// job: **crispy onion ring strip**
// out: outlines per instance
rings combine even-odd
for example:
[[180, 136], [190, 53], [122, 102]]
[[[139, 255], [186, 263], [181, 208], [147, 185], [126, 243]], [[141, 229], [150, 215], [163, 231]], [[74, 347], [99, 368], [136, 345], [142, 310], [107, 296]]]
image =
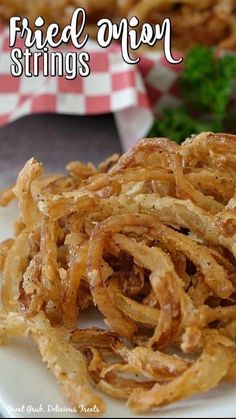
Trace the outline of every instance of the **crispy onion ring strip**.
[[44, 216], [47, 216], [55, 220], [59, 219], [59, 218], [68, 216], [75, 212], [80, 212], [81, 216], [87, 211], [95, 208], [99, 202], [97, 198], [91, 193], [78, 190], [79, 191], [73, 192], [65, 192], [58, 195], [50, 195], [50, 197], [45, 200], [41, 200], [38, 204], [39, 209]]
[[6, 258], [10, 249], [14, 243], [14, 239], [8, 239], [0, 243], [0, 272], [4, 271], [3, 270]]
[[128, 406], [137, 413], [144, 413], [153, 408], [164, 406], [172, 402], [175, 402], [196, 393], [208, 391], [210, 389], [215, 387], [224, 377], [233, 361], [234, 357], [231, 350], [220, 344], [214, 345], [208, 343], [202, 354], [196, 362], [184, 372], [181, 376], [176, 378], [170, 383], [161, 386], [157, 384], [149, 391], [139, 391], [133, 392], [128, 401]]
[[99, 409], [101, 415], [105, 410], [105, 404], [96, 393], [92, 389], [85, 359], [83, 355], [70, 344], [63, 339], [56, 329], [51, 326], [42, 311], [40, 314], [29, 320], [18, 314], [11, 313], [1, 319], [0, 336], [2, 340], [6, 336], [26, 336], [30, 333], [37, 344], [43, 360], [47, 365], [48, 369], [52, 372], [57, 380], [63, 395], [73, 407], [80, 411], [81, 404], [91, 409], [96, 404]]
[[159, 351], [154, 351], [148, 348], [142, 347], [137, 347], [131, 350], [126, 347], [120, 343], [115, 345], [115, 351], [118, 355], [122, 357], [125, 362], [130, 366], [135, 368], [139, 373], [148, 378], [152, 379], [165, 380], [169, 380], [174, 377], [179, 375], [185, 371], [189, 365], [189, 361], [182, 359], [175, 355], [169, 355]]
[[18, 177], [15, 188], [14, 187], [14, 192], [19, 201], [19, 205], [23, 220], [27, 229], [29, 230], [33, 229], [39, 220], [39, 214], [35, 203], [32, 196], [31, 190], [31, 186], [34, 180], [38, 178], [43, 172], [43, 166], [34, 159], [30, 159], [25, 165]]
[[0, 206], [2, 207], [6, 207], [11, 201], [15, 199], [15, 195], [13, 191], [13, 190], [15, 186], [14, 184], [12, 185], [11, 185], [0, 192]]
[[[138, 243], [134, 240], [118, 234], [114, 234], [115, 243], [123, 250], [129, 252], [135, 259], [136, 263], [152, 271], [150, 278], [151, 284], [161, 308], [154, 335], [150, 341], [150, 345], [164, 342], [169, 340], [172, 334], [177, 337], [181, 329], [181, 325], [186, 322], [191, 322], [194, 315], [195, 317], [195, 311], [190, 299], [184, 291], [182, 282], [174, 270], [174, 267], [169, 257], [159, 248], [150, 248], [142, 244]], [[153, 222], [145, 217], [145, 221]], [[170, 289], [169, 289], [169, 281], [171, 282]], [[158, 284], [161, 288], [161, 290], [159, 289]]]
[[[91, 347], [90, 351], [92, 355], [92, 359], [90, 362], [88, 369], [92, 376], [96, 384], [97, 388], [110, 395], [116, 398], [120, 399], [127, 400], [134, 390], [145, 389], [149, 390], [154, 384], [154, 382], [148, 381], [138, 381], [131, 378], [126, 378], [119, 376], [112, 371], [112, 368], [107, 367], [107, 363], [103, 359], [100, 354], [98, 350]], [[137, 369], [130, 367], [130, 372], [134, 373]], [[118, 371], [122, 372], [119, 367]]]
[[99, 309], [103, 314], [110, 327], [122, 336], [128, 337], [132, 337], [134, 333], [138, 330], [134, 323], [116, 307], [110, 297], [109, 292], [104, 281], [103, 281], [101, 272], [100, 261], [102, 258], [103, 250], [105, 245], [106, 235], [105, 231], [101, 231], [101, 226], [97, 226], [100, 228], [94, 228], [92, 235], [90, 239], [87, 263], [87, 276], [89, 280], [91, 291], [95, 305], [97, 305]]
[[225, 247], [236, 257], [235, 237], [226, 236], [217, 223], [217, 219], [212, 216], [202, 209], [198, 207], [189, 200], [185, 201], [167, 197], [165, 198], [160, 198], [154, 194], [150, 195], [141, 194], [135, 197], [134, 201], [140, 205], [141, 209], [151, 211], [156, 214], [161, 222], [171, 225], [188, 228], [192, 232], [200, 239], [202, 239], [207, 242], [217, 245], [221, 245]]
[[58, 270], [57, 255], [57, 228], [56, 224], [53, 219], [48, 217], [44, 217], [42, 221], [41, 232], [41, 242], [40, 249], [42, 261], [41, 283], [42, 283], [43, 294], [46, 301], [52, 301], [56, 303], [61, 302], [61, 281]]
[[3, 276], [2, 293], [2, 298], [3, 304], [5, 309], [9, 311], [16, 311], [19, 306], [20, 284], [22, 280], [25, 271], [27, 267], [30, 250], [29, 241], [29, 234], [27, 231], [23, 231], [15, 240], [9, 251], [4, 264]]
[[143, 219], [148, 220], [150, 229], [154, 228], [148, 232], [152, 237], [164, 243], [167, 247], [174, 248], [182, 253], [186, 256], [197, 266], [198, 266], [204, 276], [205, 281], [210, 288], [213, 289], [216, 294], [223, 298], [227, 298], [233, 293], [234, 289], [233, 285], [229, 280], [226, 272], [222, 266], [217, 263], [206, 247], [204, 247], [194, 242], [188, 237], [173, 230], [168, 227], [161, 224], [148, 215], [143, 215]]
[[126, 297], [120, 292], [116, 292], [113, 296], [114, 300], [114, 304], [125, 314], [127, 315], [133, 320], [138, 323], [140, 323], [154, 327], [157, 325], [159, 318], [160, 314], [158, 309], [147, 306], [144, 305], [135, 301], [130, 298]]
[[80, 284], [82, 278], [86, 271], [86, 262], [88, 250], [88, 243], [86, 243], [81, 246], [73, 251], [71, 250], [72, 255], [69, 263], [69, 267], [65, 285], [64, 288], [65, 288], [64, 293], [62, 305], [63, 317], [65, 324], [72, 324], [76, 321], [78, 314], [77, 297]]

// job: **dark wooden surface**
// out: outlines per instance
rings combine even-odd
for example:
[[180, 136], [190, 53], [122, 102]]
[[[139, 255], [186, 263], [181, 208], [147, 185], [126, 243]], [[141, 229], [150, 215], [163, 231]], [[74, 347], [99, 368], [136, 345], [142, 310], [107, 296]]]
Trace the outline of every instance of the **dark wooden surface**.
[[43, 162], [47, 170], [58, 171], [62, 171], [68, 161], [74, 160], [91, 161], [95, 163], [99, 162], [114, 152], [120, 152], [121, 148], [114, 120], [112, 115], [92, 116], [65, 116], [52, 114], [50, 115], [40, 115], [28, 116], [9, 125], [0, 128], [0, 188], [15, 180], [16, 175], [27, 159], [34, 157]]

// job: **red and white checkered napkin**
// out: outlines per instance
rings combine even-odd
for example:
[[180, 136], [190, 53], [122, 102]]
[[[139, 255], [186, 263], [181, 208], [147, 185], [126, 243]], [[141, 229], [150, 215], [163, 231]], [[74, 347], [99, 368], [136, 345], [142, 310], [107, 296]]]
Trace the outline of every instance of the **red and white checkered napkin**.
[[[0, 30], [0, 126], [28, 114], [44, 112], [84, 115], [99, 114], [113, 112], [124, 149], [128, 148], [141, 138], [147, 134], [153, 122], [154, 114], [159, 112], [165, 106], [179, 103], [177, 87], [178, 74], [180, 69], [180, 65], [169, 65], [161, 54], [153, 53], [143, 56], [139, 65], [128, 65], [122, 59], [119, 46], [113, 46], [108, 49], [99, 48], [94, 42], [89, 42], [86, 49], [90, 54], [91, 60], [90, 64], [91, 74], [86, 78], [78, 77], [72, 81], [62, 77], [45, 77], [41, 74], [37, 77], [28, 78], [24, 76], [17, 78], [10, 75], [10, 67], [11, 63], [8, 28], [1, 25]], [[20, 38], [16, 44], [23, 49], [23, 42]]]

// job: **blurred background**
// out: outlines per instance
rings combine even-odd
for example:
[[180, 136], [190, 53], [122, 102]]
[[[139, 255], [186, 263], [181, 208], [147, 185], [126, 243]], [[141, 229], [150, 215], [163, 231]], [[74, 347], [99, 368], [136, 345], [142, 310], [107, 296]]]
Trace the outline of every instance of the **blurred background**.
[[[235, 92], [236, 64], [236, 0], [59, 0], [0, 0], [0, 187], [12, 181], [25, 160], [33, 155], [44, 162], [49, 170], [62, 170], [67, 161], [78, 159], [97, 163], [112, 153], [124, 151], [143, 136], [167, 136], [180, 144], [187, 136], [203, 131], [223, 131], [236, 132], [236, 96]], [[45, 27], [53, 22], [59, 23], [62, 30], [69, 22], [73, 11], [78, 7], [86, 8], [88, 16], [87, 29], [90, 35], [88, 47], [91, 58], [91, 74], [86, 80], [79, 77], [73, 81], [69, 81], [64, 78], [44, 78], [41, 73], [37, 78], [15, 78], [10, 75], [10, 49], [8, 45], [8, 22], [11, 16], [25, 16], [29, 18], [32, 27], [37, 16], [43, 16], [46, 22]], [[142, 48], [138, 53], [142, 58], [138, 65], [130, 66], [124, 63], [121, 57], [119, 45], [112, 45], [108, 50], [99, 50], [94, 43], [97, 31], [96, 22], [103, 17], [110, 18], [116, 23], [123, 17], [137, 16], [141, 23], [148, 22], [154, 25], [163, 21], [166, 17], [170, 17], [173, 25], [173, 48], [176, 54], [185, 56], [182, 65], [171, 65], [166, 62], [160, 44], [152, 49]], [[66, 45], [64, 50], [70, 50], [72, 46]]]

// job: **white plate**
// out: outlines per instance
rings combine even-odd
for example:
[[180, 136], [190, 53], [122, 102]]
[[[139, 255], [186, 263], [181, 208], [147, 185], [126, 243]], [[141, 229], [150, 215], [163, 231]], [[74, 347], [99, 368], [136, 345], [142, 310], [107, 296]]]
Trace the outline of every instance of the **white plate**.
[[[11, 341], [5, 346], [0, 348], [0, 411], [4, 417], [14, 418], [33, 417], [44, 418], [44, 417], [57, 418], [63, 418], [65, 417], [74, 418], [79, 416], [68, 410], [69, 406], [64, 401], [54, 378], [43, 363], [36, 347], [28, 340], [16, 339]], [[163, 418], [236, 418], [236, 388], [235, 384], [224, 384], [218, 388], [209, 392], [175, 404], [152, 414], [144, 415], [144, 417], [152, 418], [156, 417]], [[133, 418], [137, 417], [128, 410], [123, 402], [116, 401], [107, 397], [103, 397], [107, 400], [107, 411], [104, 417], [117, 418], [123, 417], [128, 418]], [[16, 209], [13, 204], [8, 210], [0, 210], [0, 240], [10, 237], [12, 233], [11, 223], [16, 213]], [[97, 314], [93, 310], [86, 321], [87, 325], [101, 325], [101, 321], [97, 320]]]

